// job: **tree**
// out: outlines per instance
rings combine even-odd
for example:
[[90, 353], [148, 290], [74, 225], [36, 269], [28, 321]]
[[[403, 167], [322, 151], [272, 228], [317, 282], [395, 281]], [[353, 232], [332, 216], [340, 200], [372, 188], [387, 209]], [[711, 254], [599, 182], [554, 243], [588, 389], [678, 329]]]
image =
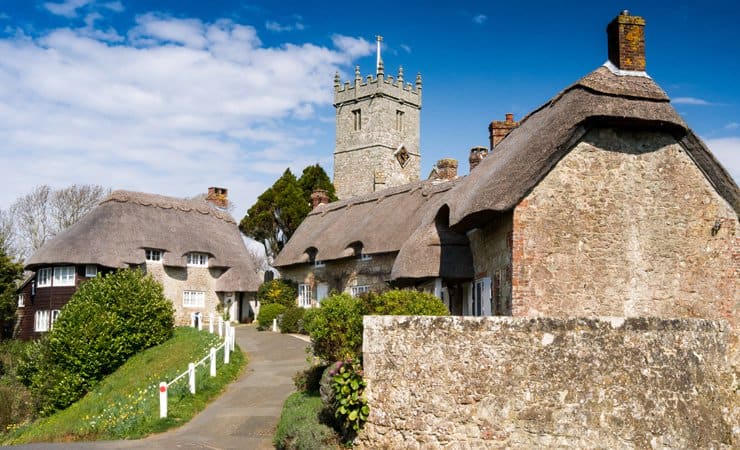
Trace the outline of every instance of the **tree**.
[[23, 272], [23, 268], [21, 264], [14, 262], [0, 249], [0, 323], [2, 326], [2, 338], [6, 338], [11, 337], [17, 304], [16, 295], [17, 281], [21, 279]]
[[[38, 249], [48, 240], [57, 234], [75, 223], [92, 209], [109, 194], [110, 190], [98, 185], [74, 185], [54, 191], [49, 185], [39, 185], [29, 193], [17, 199], [11, 207], [9, 213], [12, 223], [12, 232], [8, 234], [12, 240], [12, 245], [8, 244], [5, 248], [14, 250], [14, 255], [19, 259], [23, 259]], [[2, 230], [2, 220], [0, 220], [0, 234]]]
[[274, 184], [258, 197], [257, 202], [247, 211], [247, 215], [240, 221], [240, 228], [243, 233], [265, 244], [268, 255], [273, 256], [279, 252], [311, 210], [311, 194], [316, 189], [325, 189], [328, 193], [331, 202], [336, 200], [335, 190], [329, 178], [320, 165], [316, 164], [305, 168], [300, 179], [296, 179], [288, 168]]
[[337, 200], [335, 189], [330, 179], [324, 170], [318, 163], [305, 168], [298, 182], [303, 191], [304, 197], [309, 204], [311, 203], [311, 194], [317, 189], [322, 189], [327, 191], [330, 201], [332, 202]]
[[0, 252], [6, 255], [17, 255], [15, 235], [15, 231], [13, 225], [13, 219], [10, 211], [0, 210]]
[[269, 188], [259, 196], [257, 202], [247, 211], [247, 215], [240, 222], [241, 231], [259, 241], [264, 242], [268, 253], [273, 255], [278, 253], [310, 211], [310, 205], [305, 199], [297, 180], [290, 170], [286, 169], [282, 176]]

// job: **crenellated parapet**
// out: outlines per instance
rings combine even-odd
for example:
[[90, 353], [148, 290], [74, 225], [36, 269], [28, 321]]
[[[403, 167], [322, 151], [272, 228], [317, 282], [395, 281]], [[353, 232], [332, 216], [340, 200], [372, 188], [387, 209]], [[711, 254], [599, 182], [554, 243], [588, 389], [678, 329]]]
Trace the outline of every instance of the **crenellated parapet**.
[[363, 79], [360, 74], [360, 67], [356, 66], [354, 80], [342, 82], [337, 72], [334, 78], [334, 106], [337, 107], [342, 105], [355, 103], [363, 99], [375, 97], [387, 97], [417, 108], [421, 108], [421, 96], [422, 86], [421, 73], [417, 74], [414, 84], [405, 82], [402, 66], [400, 67], [397, 76], [385, 75], [381, 61], [376, 76], [368, 75]]

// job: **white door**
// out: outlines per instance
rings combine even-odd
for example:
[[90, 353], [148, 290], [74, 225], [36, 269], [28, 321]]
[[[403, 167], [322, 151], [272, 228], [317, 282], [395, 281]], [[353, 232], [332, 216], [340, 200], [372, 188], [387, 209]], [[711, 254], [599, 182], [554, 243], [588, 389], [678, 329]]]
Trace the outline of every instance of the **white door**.
[[224, 294], [225, 309], [228, 313], [229, 321], [238, 321], [237, 312], [238, 306], [235, 301], [235, 292], [228, 292]]

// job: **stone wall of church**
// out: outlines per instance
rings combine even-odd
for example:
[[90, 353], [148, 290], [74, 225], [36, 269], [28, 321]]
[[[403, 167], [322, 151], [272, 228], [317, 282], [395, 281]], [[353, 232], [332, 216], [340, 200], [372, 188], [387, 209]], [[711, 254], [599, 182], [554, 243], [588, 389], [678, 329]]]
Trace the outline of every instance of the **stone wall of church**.
[[370, 415], [360, 436], [360, 448], [735, 448], [740, 436], [733, 436], [731, 412], [734, 402], [731, 372], [727, 363], [727, 322], [692, 319], [602, 318], [574, 319], [491, 317], [439, 317], [367, 316], [364, 320], [364, 375]]

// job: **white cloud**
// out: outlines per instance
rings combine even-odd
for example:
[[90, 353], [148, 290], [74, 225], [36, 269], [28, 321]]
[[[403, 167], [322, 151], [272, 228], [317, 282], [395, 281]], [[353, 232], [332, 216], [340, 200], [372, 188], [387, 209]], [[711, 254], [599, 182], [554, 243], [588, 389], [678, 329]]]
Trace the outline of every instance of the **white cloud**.
[[333, 47], [287, 44], [275, 47], [263, 46], [254, 27], [222, 19], [213, 23], [148, 14], [139, 17], [134, 28], [120, 36], [112, 30], [98, 29], [99, 17], [92, 12], [85, 17], [86, 27], [57, 29], [35, 38], [23, 35], [0, 39], [0, 165], [4, 169], [4, 189], [0, 191], [0, 208], [6, 208], [18, 197], [43, 182], [59, 187], [75, 183], [87, 183], [180, 196], [193, 196], [213, 185], [226, 186], [237, 205], [235, 216], [240, 217], [256, 198], [288, 166], [297, 172], [327, 155], [305, 151], [316, 142], [322, 108], [331, 108], [331, 80], [335, 71], [348, 68], [354, 59], [372, 52], [372, 46], [366, 40], [336, 35]]
[[297, 30], [297, 31], [301, 31], [305, 29], [304, 24], [300, 22], [300, 16], [298, 16], [298, 21], [293, 24], [288, 24], [284, 25], [274, 21], [266, 21], [265, 28], [270, 31], [277, 32], [285, 32]]
[[740, 128], [740, 123], [735, 122], [731, 122], [726, 125], [725, 126], [724, 128], [728, 130], [734, 130]]
[[740, 184], [740, 137], [725, 137], [727, 138], [706, 139], [705, 142], [712, 152], [734, 179], [737, 184]]
[[714, 104], [701, 98], [689, 97], [676, 97], [670, 101], [674, 104], [692, 105], [701, 106], [709, 106]]
[[57, 3], [53, 2], [47, 2], [43, 4], [44, 8], [52, 14], [62, 16], [68, 18], [74, 18], [78, 16], [78, 9], [83, 9], [92, 6], [96, 6], [103, 9], [107, 9], [116, 12], [121, 12], [125, 9], [120, 1], [115, 1], [99, 3], [95, 0], [66, 0]]
[[482, 24], [486, 22], [488, 17], [486, 15], [482, 14], [478, 14], [474, 16], [473, 15], [472, 21], [477, 24]]
[[410, 54], [412, 51], [411, 47], [405, 44], [401, 44], [400, 47], [400, 48], [404, 50], [405, 52]]

